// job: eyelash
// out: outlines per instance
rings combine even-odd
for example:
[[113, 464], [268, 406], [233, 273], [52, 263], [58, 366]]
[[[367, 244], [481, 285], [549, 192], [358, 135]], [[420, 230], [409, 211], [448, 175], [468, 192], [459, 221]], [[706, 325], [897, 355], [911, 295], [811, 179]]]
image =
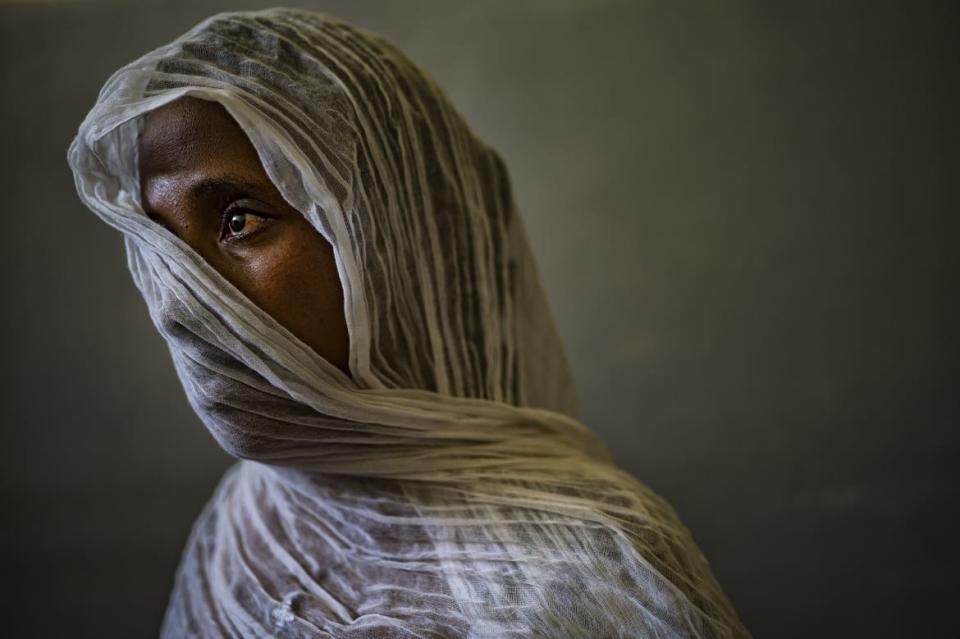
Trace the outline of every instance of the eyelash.
[[236, 215], [242, 214], [256, 218], [261, 221], [261, 224], [267, 220], [268, 216], [248, 208], [238, 206], [233, 208], [227, 207], [220, 216], [219, 231], [220, 240], [226, 242], [235, 242], [244, 240], [260, 231], [259, 227], [254, 230], [232, 234], [228, 227], [231, 218]]

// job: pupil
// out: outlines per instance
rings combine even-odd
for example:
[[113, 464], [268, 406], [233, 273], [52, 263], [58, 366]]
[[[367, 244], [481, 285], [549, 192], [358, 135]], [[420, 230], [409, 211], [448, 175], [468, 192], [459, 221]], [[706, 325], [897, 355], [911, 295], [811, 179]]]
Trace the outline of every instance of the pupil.
[[245, 225], [245, 214], [241, 213], [237, 213], [232, 215], [229, 220], [228, 225], [230, 231], [236, 233], [242, 231]]

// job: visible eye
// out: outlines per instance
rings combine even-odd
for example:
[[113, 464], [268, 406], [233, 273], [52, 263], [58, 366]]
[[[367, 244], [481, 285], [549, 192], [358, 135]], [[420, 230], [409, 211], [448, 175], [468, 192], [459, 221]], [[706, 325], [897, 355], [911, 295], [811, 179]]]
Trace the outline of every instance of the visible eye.
[[267, 217], [247, 209], [234, 208], [225, 212], [222, 218], [221, 225], [220, 236], [221, 240], [234, 241], [248, 236], [258, 231], [267, 221]]

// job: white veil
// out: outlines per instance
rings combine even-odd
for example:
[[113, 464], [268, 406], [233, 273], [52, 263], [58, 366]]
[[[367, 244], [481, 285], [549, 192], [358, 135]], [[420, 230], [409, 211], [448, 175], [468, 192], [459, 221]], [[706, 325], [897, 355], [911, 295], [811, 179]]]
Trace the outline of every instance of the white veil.
[[[219, 443], [240, 461], [229, 471], [195, 525], [183, 557], [162, 630], [163, 637], [739, 637], [747, 634], [686, 530], [666, 503], [612, 464], [596, 438], [574, 417], [570, 377], [499, 156], [475, 137], [430, 79], [384, 39], [321, 15], [289, 10], [214, 15], [180, 38], [119, 70], [107, 82], [68, 152], [82, 201], [125, 237], [131, 273], [168, 345], [189, 401]], [[351, 342], [348, 378], [247, 299], [189, 247], [142, 213], [136, 165], [137, 141], [143, 114], [185, 94], [221, 103], [249, 136], [268, 174], [282, 193], [334, 246]]]

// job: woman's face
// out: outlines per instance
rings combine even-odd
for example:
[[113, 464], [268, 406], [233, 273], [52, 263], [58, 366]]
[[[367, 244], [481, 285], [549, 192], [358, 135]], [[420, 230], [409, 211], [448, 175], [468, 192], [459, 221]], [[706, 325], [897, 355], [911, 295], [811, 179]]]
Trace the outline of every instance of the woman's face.
[[348, 374], [349, 342], [343, 308], [343, 295], [331, 246], [296, 209], [287, 203], [267, 175], [248, 137], [219, 103], [185, 97], [149, 113], [139, 141], [139, 166], [143, 204], [147, 214], [182, 239], [245, 295], [332, 364]]

